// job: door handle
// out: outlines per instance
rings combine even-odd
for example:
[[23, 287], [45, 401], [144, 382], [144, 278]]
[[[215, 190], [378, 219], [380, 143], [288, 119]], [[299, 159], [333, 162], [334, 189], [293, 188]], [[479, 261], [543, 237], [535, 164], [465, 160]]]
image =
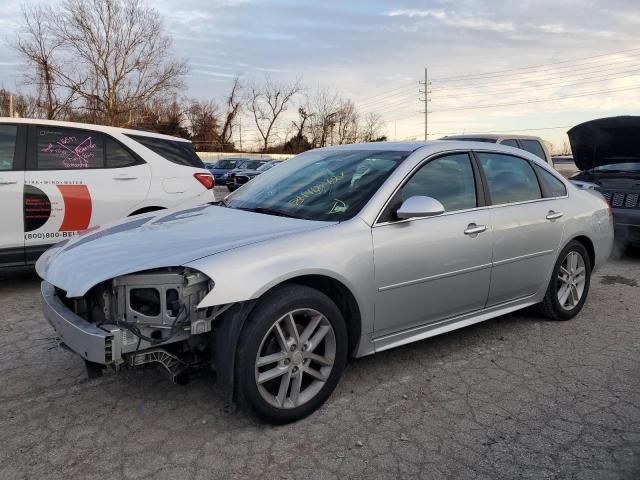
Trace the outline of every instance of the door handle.
[[545, 218], [548, 220], [552, 221], [561, 218], [563, 215], [564, 214], [560, 212], [556, 212], [552, 210], [550, 210], [546, 216]]
[[14, 180], [5, 180], [1, 178], [0, 179], [0, 185], [10, 185], [17, 184], [18, 182]]
[[118, 175], [113, 177], [116, 180], [134, 180], [138, 178], [136, 176], [122, 175]]
[[464, 235], [474, 236], [485, 231], [486, 231], [487, 227], [484, 225], [478, 225], [474, 223], [470, 223], [464, 231]]

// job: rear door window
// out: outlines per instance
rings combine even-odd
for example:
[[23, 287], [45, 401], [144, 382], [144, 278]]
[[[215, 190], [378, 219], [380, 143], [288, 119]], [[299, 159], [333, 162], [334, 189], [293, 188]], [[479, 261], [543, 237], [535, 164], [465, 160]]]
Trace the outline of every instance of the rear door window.
[[37, 126], [36, 131], [36, 162], [38, 170], [79, 170], [99, 168], [104, 168], [104, 142], [103, 135], [93, 131], [72, 129], [49, 126]]
[[539, 141], [535, 140], [520, 140], [523, 149], [533, 154], [546, 161], [546, 157], [545, 152], [542, 146]]
[[204, 168], [204, 163], [198, 156], [190, 142], [182, 141], [178, 141], [139, 135], [126, 135], [136, 141], [172, 163], [193, 167]]
[[505, 204], [534, 200], [542, 198], [541, 190], [535, 173], [531, 165], [527, 160], [514, 156], [496, 153], [488, 153], [476, 153], [485, 175], [489, 189], [491, 200], [494, 205]]
[[14, 169], [14, 159], [16, 147], [17, 126], [13, 125], [0, 125], [0, 171], [5, 171]]
[[502, 143], [500, 144], [513, 147], [518, 148], [520, 148], [516, 139], [506, 139], [500, 142]]

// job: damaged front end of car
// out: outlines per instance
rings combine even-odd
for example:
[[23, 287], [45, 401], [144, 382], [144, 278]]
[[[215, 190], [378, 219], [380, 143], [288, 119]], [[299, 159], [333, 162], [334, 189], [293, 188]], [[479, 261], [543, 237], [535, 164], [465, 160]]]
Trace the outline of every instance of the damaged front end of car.
[[147, 364], [159, 364], [166, 370], [173, 382], [182, 383], [190, 367], [211, 362], [211, 335], [213, 322], [234, 304], [197, 308], [203, 299], [214, 287], [213, 281], [201, 272], [183, 267], [176, 267], [146, 271], [125, 275], [97, 284], [81, 297], [67, 297], [64, 291], [46, 282], [42, 283], [42, 296], [45, 315], [56, 331], [62, 345], [85, 359], [90, 377], [99, 374], [106, 366], [118, 370], [123, 367], [137, 367]]

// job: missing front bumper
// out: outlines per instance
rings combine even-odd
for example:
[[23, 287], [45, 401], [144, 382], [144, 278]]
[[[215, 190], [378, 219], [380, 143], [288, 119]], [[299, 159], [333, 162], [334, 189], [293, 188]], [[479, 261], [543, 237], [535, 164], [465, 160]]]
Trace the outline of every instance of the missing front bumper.
[[56, 295], [55, 287], [44, 280], [41, 284], [41, 298], [44, 316], [52, 326], [65, 346], [86, 360], [103, 365], [117, 364], [122, 362], [121, 353], [120, 330], [116, 329], [108, 331], [88, 322], [77, 315], [64, 305]]

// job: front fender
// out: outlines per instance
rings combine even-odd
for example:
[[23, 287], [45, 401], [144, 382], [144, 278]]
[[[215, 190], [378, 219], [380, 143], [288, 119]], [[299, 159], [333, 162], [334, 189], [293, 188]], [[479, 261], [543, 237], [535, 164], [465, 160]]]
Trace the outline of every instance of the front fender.
[[303, 276], [318, 275], [334, 279], [345, 285], [352, 293], [358, 305], [362, 319], [362, 334], [369, 333], [373, 328], [373, 257], [370, 228], [360, 221], [337, 225], [333, 228], [317, 230], [271, 240], [262, 244], [250, 245], [196, 260], [184, 265], [202, 272], [214, 281], [214, 287], [199, 305], [199, 308], [254, 300], [281, 283]]

